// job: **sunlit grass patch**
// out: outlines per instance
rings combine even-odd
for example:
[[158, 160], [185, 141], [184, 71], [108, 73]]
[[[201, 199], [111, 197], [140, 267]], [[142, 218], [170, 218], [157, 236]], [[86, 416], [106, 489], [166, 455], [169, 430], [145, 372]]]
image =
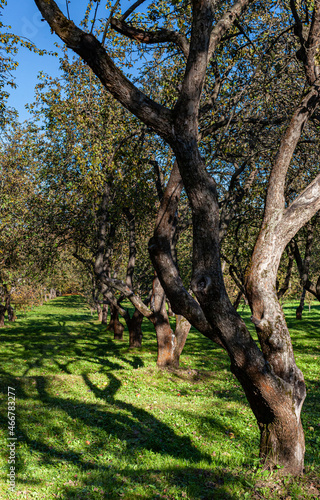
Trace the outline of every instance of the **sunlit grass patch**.
[[[319, 487], [319, 385], [318, 342], [313, 327], [320, 317], [320, 311], [311, 309], [308, 335], [303, 322], [295, 322], [293, 307], [288, 307], [288, 320], [297, 348], [297, 360], [305, 375], [308, 391], [303, 417], [306, 434], [306, 459], [307, 475], [300, 479], [278, 479], [268, 472], [258, 469], [258, 429], [238, 382], [230, 372], [227, 355], [199, 334], [192, 331], [181, 359], [181, 369], [160, 371], [155, 367], [156, 351], [155, 335], [148, 322], [144, 323], [143, 348], [136, 350], [128, 349], [127, 340], [115, 343], [111, 334], [88, 313], [79, 297], [63, 297], [27, 314], [15, 324], [1, 331], [1, 441], [0, 498], [87, 499], [119, 498], [132, 499], [183, 499], [292, 498], [317, 498]], [[7, 459], [8, 425], [6, 402], [8, 385], [16, 389], [16, 492], [8, 493], [7, 480], [8, 466]]]

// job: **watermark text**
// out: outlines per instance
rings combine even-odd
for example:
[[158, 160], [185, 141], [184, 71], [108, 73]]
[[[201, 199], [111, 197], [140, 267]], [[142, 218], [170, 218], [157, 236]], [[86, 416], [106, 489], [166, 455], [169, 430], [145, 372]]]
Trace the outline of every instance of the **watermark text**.
[[17, 439], [16, 434], [16, 424], [15, 407], [16, 409], [15, 400], [15, 388], [11, 387], [8, 387], [8, 442], [7, 446], [8, 448], [8, 459], [9, 471], [7, 475], [7, 481], [9, 485], [9, 491], [15, 491], [15, 481], [16, 447], [16, 443]]

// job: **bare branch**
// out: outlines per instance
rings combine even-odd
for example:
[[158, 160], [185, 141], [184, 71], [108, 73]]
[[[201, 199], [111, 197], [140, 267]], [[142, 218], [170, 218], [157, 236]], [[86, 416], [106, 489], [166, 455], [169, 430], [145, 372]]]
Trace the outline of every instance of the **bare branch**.
[[120, 18], [121, 21], [126, 21], [124, 20], [128, 18], [135, 9], [143, 3], [146, 1], [144, 0], [137, 0]]
[[141, 43], [150, 44], [163, 43], [170, 42], [176, 44], [181, 50], [187, 59], [189, 52], [189, 44], [187, 38], [181, 33], [163, 28], [153, 31], [146, 31], [139, 28], [136, 28], [129, 25], [121, 19], [111, 18], [111, 24], [112, 28], [118, 32], [129, 38], [137, 41]]
[[[123, 281], [113, 278], [109, 277], [104, 273], [99, 276], [100, 282], [107, 287], [115, 289], [121, 292], [124, 296], [128, 298], [133, 305], [146, 317], [151, 320], [153, 313], [145, 304], [140, 297], [134, 294], [131, 288], [126, 285]], [[102, 287], [102, 292], [104, 290]]]

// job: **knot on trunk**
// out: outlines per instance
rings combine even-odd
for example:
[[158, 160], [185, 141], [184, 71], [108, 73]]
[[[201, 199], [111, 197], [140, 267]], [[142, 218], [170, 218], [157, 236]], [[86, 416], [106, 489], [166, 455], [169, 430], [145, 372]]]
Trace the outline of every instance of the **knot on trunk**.
[[269, 323], [266, 319], [262, 319], [260, 320], [253, 316], [251, 316], [250, 320], [255, 326], [262, 330], [268, 327], [268, 328], [270, 327]]
[[195, 277], [192, 281], [192, 287], [193, 291], [197, 294], [198, 293], [203, 294], [207, 293], [210, 286], [212, 282], [211, 278], [208, 276], [203, 276], [203, 275], [199, 277]]

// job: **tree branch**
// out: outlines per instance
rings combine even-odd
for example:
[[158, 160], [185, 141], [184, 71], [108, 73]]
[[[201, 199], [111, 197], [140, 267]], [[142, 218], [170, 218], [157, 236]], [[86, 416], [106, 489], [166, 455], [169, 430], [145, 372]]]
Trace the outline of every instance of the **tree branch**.
[[284, 213], [281, 225], [282, 225], [281, 238], [285, 238], [288, 243], [294, 236], [298, 230], [308, 222], [320, 209], [320, 173], [303, 191], [289, 206]]
[[208, 57], [210, 59], [214, 53], [218, 45], [223, 37], [230, 28], [237, 20], [241, 14], [253, 0], [239, 0], [229, 9], [228, 9], [212, 30], [210, 38], [210, 44], [209, 48]]
[[164, 43], [169, 42], [173, 43], [179, 47], [187, 59], [189, 52], [189, 44], [187, 38], [181, 33], [163, 28], [153, 31], [147, 31], [131, 26], [125, 22], [121, 19], [111, 18], [111, 25], [114, 30], [131, 39], [137, 41], [141, 43], [150, 44]]
[[[295, 22], [294, 34], [299, 38], [300, 48], [296, 54], [297, 58], [303, 63], [304, 69], [309, 85], [313, 85], [319, 77], [320, 73], [318, 58], [318, 54], [320, 39], [320, 0], [315, 0], [313, 10], [311, 24], [307, 39], [305, 37], [303, 33], [303, 25], [296, 8], [294, 0], [290, 0], [290, 6]], [[307, 14], [307, 21], [309, 25], [309, 17]]]
[[144, 0], [137, 0], [120, 18], [121, 21], [123, 21], [129, 17], [133, 11], [143, 3], [146, 1]]
[[134, 294], [131, 288], [126, 285], [125, 283], [120, 280], [114, 278], [110, 278], [103, 273], [99, 277], [101, 283], [107, 287], [113, 288], [121, 292], [124, 296], [128, 298], [133, 305], [146, 317], [151, 320], [153, 313], [144, 303], [141, 298]]
[[[307, 94], [296, 108], [289, 125], [285, 133], [282, 138], [272, 171], [270, 177], [265, 210], [265, 217], [271, 216], [277, 210], [283, 210], [285, 206], [284, 190], [287, 172], [294, 152], [302, 133], [303, 128], [307, 121], [319, 104], [320, 96], [320, 89], [319, 84], [314, 84]], [[298, 198], [294, 203], [299, 205]], [[290, 242], [291, 237], [287, 242]], [[309, 219], [303, 219], [306, 221]]]
[[193, 1], [193, 12], [191, 38], [189, 55], [179, 97], [174, 108], [173, 113], [177, 119], [179, 132], [183, 131], [186, 139], [193, 140], [198, 137], [198, 118], [200, 101], [206, 74], [208, 59], [209, 41], [213, 18], [214, 2], [208, 0], [200, 1]]

